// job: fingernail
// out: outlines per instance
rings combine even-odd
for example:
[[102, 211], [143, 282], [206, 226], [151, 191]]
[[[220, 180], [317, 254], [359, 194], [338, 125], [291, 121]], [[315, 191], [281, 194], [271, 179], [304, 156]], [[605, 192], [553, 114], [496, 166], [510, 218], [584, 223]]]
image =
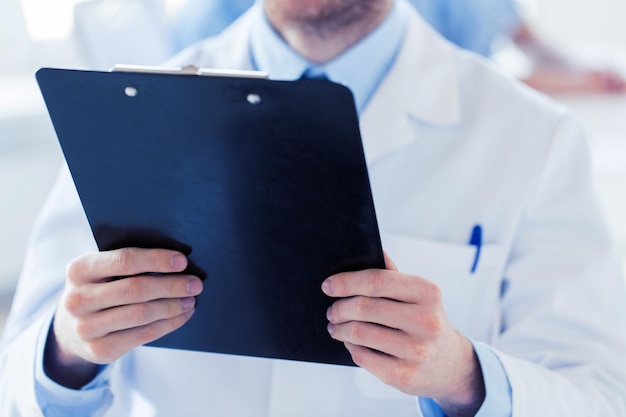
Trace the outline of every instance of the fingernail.
[[193, 309], [184, 313], [184, 317], [188, 319], [195, 313], [195, 309]]
[[197, 295], [202, 291], [203, 287], [202, 281], [199, 279], [194, 277], [190, 277], [187, 281], [187, 292], [192, 295]]
[[181, 299], [181, 305], [183, 309], [184, 310], [188, 310], [194, 307], [196, 303], [196, 301], [194, 297], [187, 297]]
[[176, 254], [172, 256], [171, 261], [171, 267], [177, 270], [181, 270], [185, 268], [187, 264], [187, 261], [185, 256], [180, 254]]
[[327, 278], [322, 284], [322, 289], [324, 293], [328, 295], [332, 295], [333, 293], [332, 282], [330, 278]]
[[335, 329], [335, 325], [331, 323], [330, 322], [327, 326], [327, 330], [330, 335], [333, 335]]
[[330, 307], [327, 309], [326, 316], [328, 320], [328, 321], [332, 322], [332, 307]]

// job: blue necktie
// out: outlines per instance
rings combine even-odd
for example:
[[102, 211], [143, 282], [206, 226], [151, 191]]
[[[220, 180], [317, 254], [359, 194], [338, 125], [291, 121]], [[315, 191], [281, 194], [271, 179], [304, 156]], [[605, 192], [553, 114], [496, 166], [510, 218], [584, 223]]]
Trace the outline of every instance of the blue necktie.
[[319, 72], [315, 71], [310, 68], [306, 69], [300, 78], [302, 80], [309, 80], [326, 81], [330, 81], [327, 76], [324, 72]]

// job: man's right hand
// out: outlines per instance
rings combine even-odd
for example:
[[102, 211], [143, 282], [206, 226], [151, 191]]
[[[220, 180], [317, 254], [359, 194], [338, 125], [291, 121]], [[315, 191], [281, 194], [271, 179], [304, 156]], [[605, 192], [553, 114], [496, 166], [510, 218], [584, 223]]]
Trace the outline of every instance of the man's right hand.
[[[52, 329], [48, 337], [44, 362], [44, 368], [48, 377], [69, 388], [79, 389], [93, 378], [97, 370], [97, 364], [106, 364], [116, 360], [132, 349], [155, 340], [177, 329], [186, 323], [195, 311], [195, 297], [202, 292], [203, 284], [198, 277], [180, 274], [187, 266], [187, 258], [178, 252], [161, 249], [124, 248], [112, 251], [86, 254], [74, 260], [68, 265], [65, 291], [56, 312]], [[155, 275], [151, 273], [161, 273], [165, 275]]]

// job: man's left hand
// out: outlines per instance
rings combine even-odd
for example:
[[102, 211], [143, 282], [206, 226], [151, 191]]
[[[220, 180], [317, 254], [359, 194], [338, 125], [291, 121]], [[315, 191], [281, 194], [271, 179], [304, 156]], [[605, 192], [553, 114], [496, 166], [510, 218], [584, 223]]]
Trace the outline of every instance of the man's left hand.
[[333, 338], [344, 343], [356, 364], [365, 369], [387, 384], [407, 394], [432, 398], [450, 415], [474, 415], [481, 405], [485, 396], [483, 376], [471, 342], [454, 329], [444, 311], [440, 289], [437, 285], [418, 276], [400, 273], [391, 260], [386, 256], [387, 270], [375, 269], [337, 274], [326, 279], [322, 285], [322, 290], [329, 296], [339, 298], [327, 311], [329, 323], [328, 330]]

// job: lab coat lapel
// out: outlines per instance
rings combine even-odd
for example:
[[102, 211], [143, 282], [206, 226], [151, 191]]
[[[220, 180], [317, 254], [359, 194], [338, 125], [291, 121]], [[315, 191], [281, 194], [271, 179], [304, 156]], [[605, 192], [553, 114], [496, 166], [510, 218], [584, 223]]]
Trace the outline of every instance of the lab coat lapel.
[[221, 47], [216, 48], [220, 51], [225, 51], [225, 53], [215, 55], [215, 67], [219, 68], [253, 70], [253, 66], [250, 49], [250, 39], [253, 22], [255, 17], [255, 13], [260, 13], [260, 11], [254, 9], [261, 6], [255, 5], [253, 9], [249, 10], [246, 12], [224, 31], [224, 33], [218, 38], [222, 43]]
[[250, 34], [256, 14], [262, 12], [258, 9], [259, 5], [255, 5], [221, 33], [219, 36], [208, 38], [184, 50], [165, 63], [165, 66], [176, 66], [193, 65], [201, 67], [216, 69], [229, 69], [252, 70], [253, 66], [250, 50]]
[[460, 120], [458, 79], [452, 46], [445, 44], [444, 40], [417, 15], [413, 10], [409, 10], [409, 19], [414, 21], [407, 26], [407, 32], [395, 62], [362, 114], [361, 121], [361, 129], [366, 158], [368, 164], [393, 151], [408, 145], [416, 140], [415, 129], [416, 123], [445, 126], [456, 123]]

